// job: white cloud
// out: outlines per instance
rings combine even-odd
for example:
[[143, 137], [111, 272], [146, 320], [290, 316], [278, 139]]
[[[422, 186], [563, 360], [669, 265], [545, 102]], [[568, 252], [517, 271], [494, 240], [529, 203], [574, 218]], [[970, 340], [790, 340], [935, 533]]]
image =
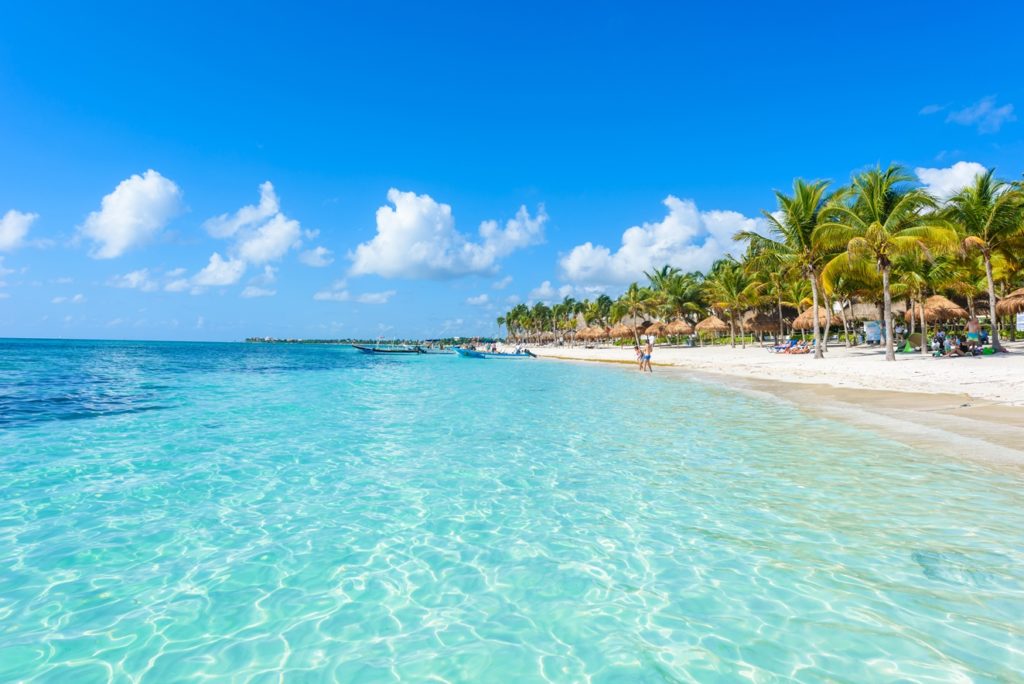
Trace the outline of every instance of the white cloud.
[[485, 305], [489, 303], [489, 296], [485, 293], [479, 295], [470, 297], [466, 299], [466, 303], [470, 305], [479, 306]]
[[90, 213], [80, 229], [81, 234], [95, 242], [89, 256], [102, 259], [118, 257], [128, 250], [148, 242], [162, 230], [170, 220], [182, 211], [182, 194], [177, 184], [151, 169], [140, 175], [136, 174], [123, 181], [109, 194], [103, 198], [100, 211]]
[[930, 104], [923, 107], [919, 110], [919, 115], [931, 115], [939, 112], [945, 109], [945, 105], [934, 104]]
[[371, 292], [354, 295], [347, 291], [345, 280], [339, 280], [332, 284], [330, 289], [317, 292], [313, 295], [313, 299], [319, 301], [352, 302], [367, 304], [385, 304], [396, 294], [396, 290], [390, 290], [379, 292]]
[[239, 259], [223, 259], [219, 253], [214, 252], [211, 256], [207, 266], [194, 276], [192, 281], [194, 285], [202, 287], [209, 286], [223, 286], [232, 285], [238, 282], [244, 274], [246, 267], [245, 262]]
[[241, 293], [241, 297], [246, 298], [253, 298], [268, 297], [276, 295], [276, 290], [249, 285]]
[[0, 276], [9, 275], [15, 273], [15, 269], [11, 269], [4, 266], [4, 257], [0, 255]]
[[318, 246], [309, 250], [299, 253], [299, 260], [306, 265], [313, 267], [324, 267], [334, 262], [331, 250], [324, 247]]
[[259, 185], [260, 195], [260, 201], [258, 205], [245, 205], [232, 215], [224, 214], [208, 219], [203, 225], [211, 236], [219, 238], [232, 237], [241, 229], [260, 224], [279, 212], [279, 202], [271, 182], [267, 181]]
[[266, 222], [243, 235], [236, 247], [240, 257], [249, 263], [258, 264], [279, 259], [285, 255], [289, 249], [298, 244], [301, 236], [300, 224], [296, 221], [278, 213]]
[[982, 164], [975, 162], [966, 162], [962, 161], [945, 168], [929, 168], [921, 167], [915, 168], [915, 173], [928, 192], [942, 201], [947, 200], [968, 184], [972, 183], [977, 175], [984, 174], [987, 170]]
[[258, 264], [279, 259], [290, 249], [299, 245], [302, 234], [300, 223], [284, 215], [280, 210], [280, 204], [272, 184], [268, 181], [260, 185], [260, 201], [258, 205], [246, 205], [231, 215], [225, 214], [206, 220], [204, 226], [211, 236], [219, 238], [235, 237], [236, 241], [231, 251], [232, 255], [250, 264]]
[[396, 290], [387, 290], [387, 291], [363, 293], [355, 296], [354, 301], [365, 304], [385, 304], [396, 294]]
[[16, 249], [24, 245], [26, 236], [32, 223], [38, 218], [38, 214], [21, 212], [13, 209], [7, 212], [0, 219], [0, 251], [8, 251]]
[[114, 287], [130, 289], [138, 289], [145, 292], [155, 291], [158, 287], [158, 283], [152, 278], [148, 269], [143, 268], [121, 275], [115, 276], [108, 281], [108, 284]]
[[504, 289], [510, 285], [513, 281], [513, 277], [509, 275], [493, 283], [492, 286], [493, 289], [500, 290]]
[[519, 296], [514, 294], [506, 297], [505, 302], [506, 304], [513, 305], [517, 304], [521, 301]]
[[[271, 182], [267, 181], [260, 185], [260, 200], [258, 204], [244, 206], [232, 214], [224, 214], [208, 219], [203, 225], [211, 236], [219, 238], [234, 238], [234, 243], [228, 248], [226, 260], [217, 252], [211, 255], [209, 264], [192, 278], [190, 283], [179, 278], [164, 288], [175, 292], [188, 289], [190, 284], [193, 293], [200, 293], [204, 287], [232, 285], [240, 281], [249, 265], [259, 265], [282, 258], [289, 250], [301, 247], [302, 229], [298, 221], [289, 218], [280, 211], [280, 203]], [[250, 295], [261, 288], [249, 291]]]
[[250, 284], [263, 286], [273, 284], [276, 280], [277, 269], [274, 267], [269, 265], [265, 265], [262, 273], [254, 277], [250, 280]]
[[60, 296], [55, 297], [51, 300], [53, 304], [64, 304], [62, 303], [79, 304], [83, 303], [87, 300], [84, 295], [79, 293], [70, 297]]
[[763, 230], [763, 221], [732, 211], [700, 211], [693, 200], [682, 200], [670, 195], [663, 202], [669, 210], [667, 216], [660, 221], [631, 227], [624, 231], [618, 251], [588, 242], [577, 246], [559, 261], [563, 278], [579, 285], [604, 286], [627, 283], [642, 278], [643, 272], [668, 264], [684, 270], [706, 270], [714, 260], [721, 257], [733, 243], [732, 236], [739, 230]]
[[267, 297], [276, 295], [276, 290], [268, 287], [276, 281], [276, 277], [277, 269], [269, 265], [265, 265], [262, 273], [250, 279], [248, 286], [241, 293], [242, 298], [248, 298]]
[[945, 121], [967, 126], [976, 126], [979, 133], [985, 134], [998, 132], [1004, 123], [1016, 121], [1013, 104], [1008, 104], [997, 106], [995, 96], [989, 96], [983, 98], [976, 103], [963, 109], [950, 112]]
[[179, 278], [170, 281], [164, 286], [164, 290], [170, 292], [181, 292], [190, 289], [192, 286], [189, 280], [184, 278]]
[[548, 303], [563, 299], [573, 293], [574, 288], [570, 285], [563, 285], [556, 289], [549, 280], [545, 280], [536, 288], [531, 291], [528, 296], [528, 301], [540, 301]]
[[351, 273], [355, 275], [375, 274], [390, 278], [431, 279], [446, 279], [472, 274], [490, 274], [496, 269], [498, 260], [518, 249], [542, 242], [547, 215], [542, 205], [535, 217], [531, 217], [524, 205], [501, 229], [496, 221], [484, 221], [479, 228], [480, 242], [474, 242], [456, 230], [450, 206], [436, 201], [428, 195], [404, 192], [391, 188], [386, 196], [393, 206], [381, 206], [376, 213], [376, 234], [371, 241], [360, 244], [349, 256], [353, 262]]

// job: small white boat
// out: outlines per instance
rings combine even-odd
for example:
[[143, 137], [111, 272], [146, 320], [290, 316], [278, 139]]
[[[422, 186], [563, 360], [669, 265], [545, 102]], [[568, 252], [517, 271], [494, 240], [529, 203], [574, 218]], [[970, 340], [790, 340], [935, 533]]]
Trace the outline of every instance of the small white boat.
[[535, 355], [526, 350], [516, 353], [484, 352], [455, 346], [454, 350], [459, 356], [465, 358], [488, 359], [516, 359], [535, 358]]

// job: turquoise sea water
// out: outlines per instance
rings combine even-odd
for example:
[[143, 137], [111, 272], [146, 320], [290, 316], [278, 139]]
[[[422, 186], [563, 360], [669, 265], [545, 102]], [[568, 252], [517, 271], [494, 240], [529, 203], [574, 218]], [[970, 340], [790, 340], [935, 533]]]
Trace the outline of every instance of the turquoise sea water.
[[377, 358], [339, 347], [0, 340], [0, 681], [478, 682], [873, 681], [1019, 681], [1024, 659], [1024, 472], [912, 451], [884, 438], [729, 389], [613, 367], [541, 361], [477, 361], [447, 357]]

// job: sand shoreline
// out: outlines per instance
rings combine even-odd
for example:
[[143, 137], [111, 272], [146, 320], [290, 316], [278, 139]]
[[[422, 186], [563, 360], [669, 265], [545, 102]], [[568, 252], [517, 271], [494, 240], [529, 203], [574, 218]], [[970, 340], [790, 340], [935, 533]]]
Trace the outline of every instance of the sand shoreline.
[[[877, 350], [834, 348], [825, 360], [771, 354], [762, 348], [655, 348], [655, 372], [720, 384], [792, 404], [809, 414], [830, 418], [870, 429], [918, 449], [1016, 467], [1024, 465], [1024, 345], [1016, 343], [1011, 354], [978, 358], [946, 359], [902, 356], [895, 364], [886, 362]], [[530, 349], [543, 359], [633, 365], [631, 348], [542, 347]]]

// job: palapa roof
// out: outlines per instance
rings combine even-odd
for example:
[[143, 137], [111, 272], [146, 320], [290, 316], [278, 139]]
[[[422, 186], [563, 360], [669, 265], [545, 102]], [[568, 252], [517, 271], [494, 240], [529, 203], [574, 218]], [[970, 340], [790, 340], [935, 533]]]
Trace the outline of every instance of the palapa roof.
[[658, 336], [665, 335], [667, 331], [667, 326], [664, 322], [656, 321], [646, 328], [645, 333], [649, 335], [654, 335]]
[[[797, 317], [792, 324], [794, 329], [803, 330], [807, 330], [813, 328], [814, 324], [814, 316], [812, 308], [808, 308]], [[818, 306], [818, 320], [819, 326], [823, 327], [829, 320], [829, 316], [827, 310], [822, 306]], [[833, 314], [831, 317], [831, 325], [840, 325], [840, 320]]]
[[729, 326], [716, 316], [712, 315], [704, 319], [695, 325], [695, 330], [698, 332], [729, 332]]
[[633, 336], [633, 330], [621, 322], [610, 329], [609, 336], [615, 338], [623, 338]]
[[694, 333], [694, 325], [683, 319], [678, 319], [673, 321], [666, 326], [667, 333], [673, 335], [688, 335]]
[[777, 319], [762, 312], [752, 312], [752, 315], [746, 316], [743, 325], [743, 330], [757, 332], [770, 332], [778, 329], [779, 323]]
[[996, 311], [997, 315], [1003, 316], [1015, 314], [1024, 311], [1024, 287], [1012, 292], [997, 302], [996, 307]]
[[[968, 311], [954, 302], [941, 295], [934, 295], [925, 300], [924, 305], [925, 320], [930, 323], [940, 321], [963, 319], [970, 317]], [[912, 315], [916, 320], [920, 320], [921, 311], [919, 306], [916, 302], [904, 315], [905, 319], [909, 321]]]

